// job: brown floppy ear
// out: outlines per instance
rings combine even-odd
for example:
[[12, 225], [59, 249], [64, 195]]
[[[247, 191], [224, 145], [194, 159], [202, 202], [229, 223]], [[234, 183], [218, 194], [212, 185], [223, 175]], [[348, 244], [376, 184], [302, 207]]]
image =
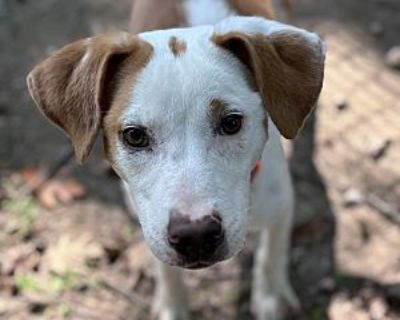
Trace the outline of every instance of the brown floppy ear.
[[113, 94], [116, 75], [122, 63], [130, 56], [144, 50], [151, 53], [151, 45], [137, 37], [124, 32], [119, 32], [112, 34], [99, 36], [78, 41], [68, 45], [58, 51], [33, 69], [27, 77], [28, 88], [32, 97], [39, 108], [51, 121], [63, 129], [73, 144], [77, 160], [81, 162], [85, 160], [91, 149], [101, 125], [102, 116], [109, 109]]
[[305, 35], [306, 31], [299, 32], [294, 28], [287, 29], [265, 34], [260, 33], [248, 34], [236, 31], [232, 31], [225, 34], [215, 34], [212, 39], [216, 44], [230, 51], [247, 66], [254, 78], [257, 91], [261, 94], [267, 112], [283, 136], [290, 139], [295, 137], [315, 104], [322, 88], [324, 64], [324, 49], [321, 40], [314, 34], [308, 33], [314, 38], [312, 42]]

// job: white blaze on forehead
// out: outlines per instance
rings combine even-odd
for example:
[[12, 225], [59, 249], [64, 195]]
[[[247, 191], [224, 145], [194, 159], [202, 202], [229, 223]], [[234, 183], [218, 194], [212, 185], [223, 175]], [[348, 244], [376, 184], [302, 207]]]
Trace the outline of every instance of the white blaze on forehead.
[[[139, 35], [154, 46], [154, 50], [152, 58], [136, 79], [131, 98], [131, 103], [123, 117], [124, 121], [128, 122], [132, 120], [141, 122], [145, 125], [158, 120], [173, 123], [173, 119], [167, 117], [184, 117], [187, 112], [193, 112], [192, 119], [201, 119], [206, 117], [205, 109], [213, 99], [219, 99], [231, 104], [236, 108], [250, 108], [260, 102], [257, 94], [249, 94], [254, 101], [249, 101], [243, 106], [243, 97], [248, 98], [249, 92], [248, 83], [245, 76], [247, 72], [246, 68], [239, 61], [224, 50], [216, 46], [210, 39], [213, 33], [213, 27], [207, 26], [188, 29], [178, 29], [146, 33]], [[176, 38], [185, 42], [186, 52], [177, 58], [171, 50], [170, 45], [171, 38]]]

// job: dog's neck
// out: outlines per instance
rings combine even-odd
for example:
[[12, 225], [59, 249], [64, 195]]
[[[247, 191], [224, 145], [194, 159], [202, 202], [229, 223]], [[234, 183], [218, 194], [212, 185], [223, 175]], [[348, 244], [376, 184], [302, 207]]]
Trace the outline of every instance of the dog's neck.
[[248, 0], [244, 1], [240, 0], [134, 0], [133, 4], [129, 30], [133, 33], [139, 33], [148, 31], [197, 25], [202, 24], [214, 24], [231, 15], [260, 16], [267, 18], [274, 18], [274, 13], [270, 1], [260, 0]]

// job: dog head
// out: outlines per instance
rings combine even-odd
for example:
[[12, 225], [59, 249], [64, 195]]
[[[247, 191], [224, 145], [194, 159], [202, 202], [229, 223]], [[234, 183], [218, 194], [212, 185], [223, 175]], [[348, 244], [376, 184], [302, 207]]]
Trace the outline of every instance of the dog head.
[[226, 19], [216, 26], [211, 26], [150, 32], [135, 36], [124, 32], [85, 39], [64, 47], [35, 68], [28, 76], [28, 85], [35, 102], [46, 116], [65, 131], [72, 141], [78, 160], [83, 161], [87, 156], [98, 133], [102, 129], [106, 154], [111, 164], [127, 186], [146, 239], [156, 256], [166, 263], [189, 268], [201, 268], [228, 258], [241, 248], [245, 238], [250, 195], [251, 173], [263, 150], [267, 137], [267, 117], [271, 118], [282, 135], [288, 138], [294, 138], [316, 101], [322, 85], [324, 56], [323, 44], [318, 36], [303, 30], [260, 18], [247, 18], [238, 17]]

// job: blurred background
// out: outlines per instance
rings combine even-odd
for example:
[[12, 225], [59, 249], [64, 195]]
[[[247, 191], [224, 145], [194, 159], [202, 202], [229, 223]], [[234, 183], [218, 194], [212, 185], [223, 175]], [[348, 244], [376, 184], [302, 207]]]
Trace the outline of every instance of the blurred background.
[[[150, 254], [142, 239], [138, 225], [128, 217], [119, 188], [118, 180], [102, 158], [102, 148], [99, 142], [86, 165], [78, 166], [68, 159], [69, 144], [63, 134], [44, 120], [29, 97], [25, 82], [26, 74], [31, 68], [57, 48], [79, 38], [127, 26], [131, 4], [129, 0], [0, 0], [0, 319], [99, 319], [104, 320], [127, 319], [148, 319], [155, 284]], [[292, 237], [291, 278], [303, 305], [302, 313], [287, 319], [379, 320], [400, 319], [400, 30], [400, 0], [294, 0], [293, 23], [317, 31], [325, 38], [328, 48], [325, 83], [318, 107], [295, 143], [285, 142], [297, 193], [296, 222]], [[249, 296], [253, 249], [256, 243], [256, 236], [251, 234], [246, 248], [238, 257], [204, 271], [185, 273], [186, 281], [191, 288], [190, 307], [195, 319], [252, 319], [249, 313]]]

